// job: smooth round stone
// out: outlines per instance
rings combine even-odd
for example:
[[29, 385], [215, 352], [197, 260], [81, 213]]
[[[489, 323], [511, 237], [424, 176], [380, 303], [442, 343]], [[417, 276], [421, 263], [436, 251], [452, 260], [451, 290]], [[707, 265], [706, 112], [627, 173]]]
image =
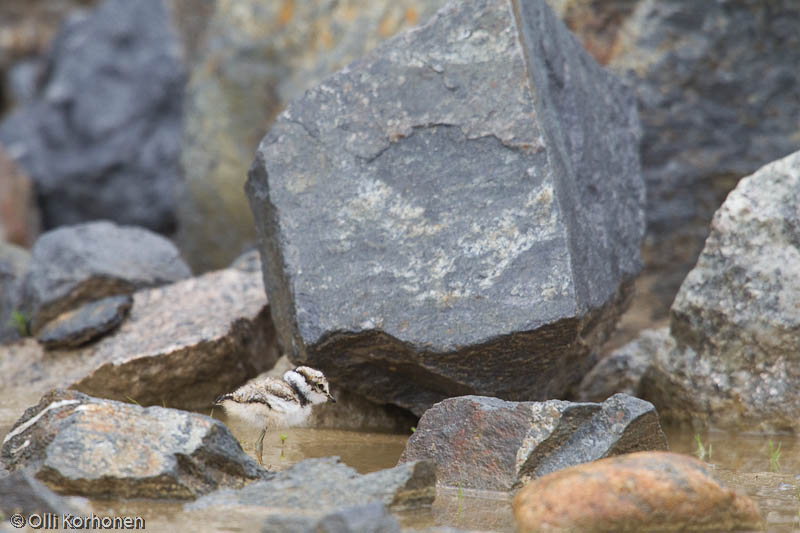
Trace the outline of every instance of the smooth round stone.
[[648, 451], [613, 457], [559, 471], [543, 477], [525, 486], [516, 496], [512, 505], [518, 533], [579, 531], [585, 533], [611, 532], [760, 530], [762, 518], [754, 502], [749, 498], [726, 487], [712, 477], [712, 470], [708, 465], [688, 456], [667, 452]]

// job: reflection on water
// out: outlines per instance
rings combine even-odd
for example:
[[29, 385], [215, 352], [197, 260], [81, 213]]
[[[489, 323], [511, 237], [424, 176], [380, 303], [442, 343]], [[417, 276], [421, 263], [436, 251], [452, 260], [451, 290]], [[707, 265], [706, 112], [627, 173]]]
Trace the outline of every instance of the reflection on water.
[[[710, 456], [704, 459], [714, 466], [716, 476], [726, 485], [744, 491], [755, 500], [768, 523], [768, 530], [779, 532], [800, 531], [800, 442], [797, 437], [786, 435], [770, 436], [715, 432], [700, 434], [700, 439]], [[335, 455], [360, 472], [364, 473], [395, 466], [409, 435], [401, 435], [293, 428], [269, 433], [264, 441], [264, 462], [276, 470], [284, 469], [303, 459]], [[475, 531], [514, 531], [509, 495], [454, 488], [440, 488], [433, 509], [423, 512], [402, 512], [397, 515], [404, 527], [421, 529], [437, 525], [444, 525]], [[91, 508], [96, 514], [111, 515], [143, 516], [147, 521], [147, 530], [161, 530], [190, 528], [196, 532], [259, 530], [264, 511], [259, 509], [232, 509], [223, 516], [211, 511], [182, 512], [182, 502], [113, 501], [91, 501]], [[693, 433], [667, 430], [671, 451], [695, 455], [699, 446]], [[260, 430], [226, 421], [246, 452], [254, 457], [254, 445]], [[0, 438], [4, 436], [26, 407], [8, 404], [0, 408]], [[780, 442], [780, 455], [771, 462], [769, 440], [773, 440], [773, 454]], [[214, 416], [224, 420], [224, 415], [215, 411]]]
[[[331, 456], [339, 456], [343, 462], [354, 468], [362, 474], [394, 466], [405, 446], [407, 435], [402, 435], [319, 429], [288, 428], [269, 432], [264, 438], [263, 457], [264, 465], [270, 465], [272, 470], [282, 470], [304, 459]], [[222, 414], [219, 418], [225, 422], [250, 456], [255, 458], [255, 443], [260, 433], [260, 428], [244, 425], [233, 419], [227, 421]], [[219, 415], [214, 411], [215, 419]]]
[[[746, 493], [755, 501], [767, 523], [769, 532], [800, 532], [800, 443], [797, 436], [787, 435], [759, 435], [723, 432], [709, 432], [698, 435], [706, 450], [711, 446], [711, 456], [703, 459], [714, 467], [715, 477], [729, 487], [735, 488]], [[667, 431], [671, 451], [696, 455], [698, 447], [695, 434], [678, 431]], [[781, 450], [777, 458], [773, 457], [777, 449]], [[769, 448], [772, 440], [772, 454]]]

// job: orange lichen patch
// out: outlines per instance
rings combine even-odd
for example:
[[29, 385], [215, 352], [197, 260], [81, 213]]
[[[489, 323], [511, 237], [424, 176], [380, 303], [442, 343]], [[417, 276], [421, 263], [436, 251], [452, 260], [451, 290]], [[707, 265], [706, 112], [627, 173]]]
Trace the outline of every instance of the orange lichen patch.
[[326, 26], [321, 28], [318, 34], [318, 40], [324, 48], [328, 50], [332, 49], [335, 45], [335, 40], [333, 35], [329, 27]]
[[378, 30], [378, 34], [383, 38], [387, 38], [395, 33], [397, 26], [397, 21], [391, 12], [382, 19], [379, 25]]
[[416, 25], [419, 20], [419, 14], [417, 10], [412, 6], [407, 8], [407, 9], [404, 15], [406, 22], [410, 25]]
[[548, 475], [526, 485], [514, 499], [514, 514], [519, 532], [550, 531], [583, 531], [587, 533], [613, 531], [727, 531], [741, 529], [759, 529], [762, 519], [756, 506], [748, 497], [726, 488], [713, 478], [707, 465], [691, 457], [667, 452], [641, 452], [615, 457], [577, 466]]
[[389, 138], [390, 142], [396, 142], [402, 139], [407, 137], [407, 135], [401, 132], [395, 131], [394, 131], [389, 134]]
[[284, 0], [282, 5], [278, 13], [278, 23], [281, 27], [285, 25], [292, 19], [295, 9], [294, 0]]

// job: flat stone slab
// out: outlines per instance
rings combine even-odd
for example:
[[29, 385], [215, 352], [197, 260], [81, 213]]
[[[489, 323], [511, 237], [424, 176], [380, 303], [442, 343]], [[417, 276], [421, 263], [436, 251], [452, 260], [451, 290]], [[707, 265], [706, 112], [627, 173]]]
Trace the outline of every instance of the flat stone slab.
[[188, 409], [209, 409], [215, 398], [273, 366], [278, 357], [278, 349], [260, 274], [231, 269], [210, 273], [166, 286], [138, 291], [133, 295], [133, 305], [127, 320], [111, 334], [83, 348], [46, 350], [33, 340], [0, 346], [0, 387], [17, 395], [30, 397], [29, 405], [50, 389], [61, 387], [78, 389], [90, 395], [123, 401], [134, 400], [143, 405], [163, 405]]
[[65, 312], [46, 324], [38, 333], [36, 338], [44, 346], [49, 349], [60, 348], [74, 348], [90, 342], [114, 329], [126, 318], [133, 302], [133, 298], [129, 295], [120, 295], [100, 299], [83, 305], [73, 310]]
[[146, 408], [137, 405], [93, 398], [76, 391], [57, 390], [44, 396], [37, 405], [29, 409], [4, 438], [0, 453], [3, 463], [12, 471], [26, 469], [57, 492], [102, 498], [165, 498], [192, 499], [222, 487], [240, 487], [249, 481], [269, 474], [244, 452], [238, 442], [222, 423], [206, 416], [157, 406]]
[[397, 520], [389, 514], [387, 507], [382, 502], [374, 502], [362, 505], [355, 505], [327, 513], [303, 512], [292, 511], [267, 515], [262, 524], [262, 531], [268, 531], [272, 533], [317, 533], [321, 531], [325, 532], [348, 533], [401, 533], [401, 527]]
[[437, 404], [424, 414], [407, 444], [399, 462], [427, 459], [437, 464], [437, 479], [441, 485], [488, 490], [509, 490], [517, 488], [531, 480], [568, 467], [610, 456], [644, 450], [667, 450], [667, 442], [659, 424], [658, 416], [652, 404], [624, 394], [616, 394], [603, 403], [576, 403], [553, 400], [545, 402], [510, 402], [494, 398], [474, 396], [451, 398]]
[[639, 248], [644, 230], [644, 192], [638, 156], [639, 129], [633, 96], [612, 76], [597, 66], [542, 0], [521, 3], [517, 12], [510, 0], [450, 3], [423, 26], [393, 38], [289, 105], [260, 145], [247, 185], [265, 263], [265, 279], [280, 340], [294, 361], [322, 369], [334, 381], [377, 402], [397, 404], [418, 414], [448, 396], [477, 393], [517, 400], [560, 398], [584, 374], [590, 348], [602, 342], [614, 325], [641, 264]]
[[415, 461], [363, 475], [341, 462], [337, 456], [318, 459], [308, 459], [296, 464], [284, 471], [273, 474], [270, 479], [253, 483], [241, 489], [233, 490], [221, 490], [185, 506], [187, 510], [214, 508], [250, 506], [312, 511], [326, 513], [332, 510], [379, 501], [393, 510], [413, 509], [430, 506], [435, 498], [436, 488], [436, 470], [434, 465], [427, 461]]

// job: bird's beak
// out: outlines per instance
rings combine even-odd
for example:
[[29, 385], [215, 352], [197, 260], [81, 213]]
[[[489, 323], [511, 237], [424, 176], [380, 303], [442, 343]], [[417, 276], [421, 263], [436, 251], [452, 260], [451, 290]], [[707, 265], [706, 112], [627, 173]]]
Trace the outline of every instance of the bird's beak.
[[336, 399], [329, 393], [331, 392], [327, 392], [327, 396], [329, 400], [333, 403], [336, 403]]

